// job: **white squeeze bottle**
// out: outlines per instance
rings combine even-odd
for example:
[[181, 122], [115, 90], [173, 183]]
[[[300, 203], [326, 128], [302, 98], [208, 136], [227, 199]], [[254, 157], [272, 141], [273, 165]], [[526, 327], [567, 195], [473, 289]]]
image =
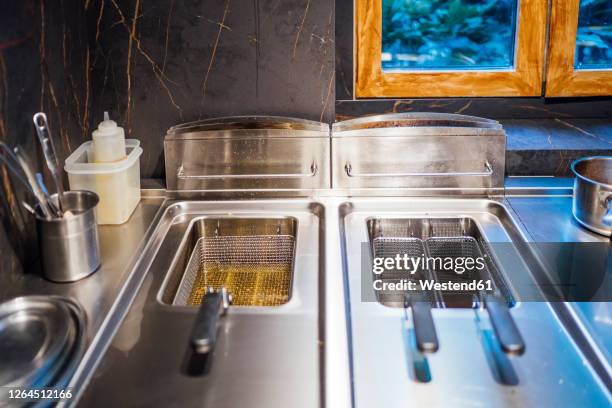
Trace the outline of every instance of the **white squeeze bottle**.
[[125, 132], [123, 128], [119, 127], [115, 121], [109, 119], [109, 116], [108, 112], [104, 112], [104, 120], [98, 125], [98, 129], [94, 131], [92, 136], [93, 142], [93, 147], [92, 156], [93, 162], [100, 163], [115, 162], [126, 158]]
[[[99, 197], [100, 201], [97, 211], [97, 216], [100, 220], [123, 218], [122, 211], [125, 207], [124, 202], [129, 192], [127, 190], [127, 176], [126, 172], [118, 172], [110, 174], [97, 174], [94, 176], [95, 182], [95, 190]], [[93, 142], [90, 160], [94, 163], [101, 163], [118, 162], [126, 159], [125, 134], [123, 128], [117, 126], [116, 122], [109, 119], [108, 112], [105, 112], [103, 121], [98, 125], [98, 129], [93, 131], [92, 138]]]

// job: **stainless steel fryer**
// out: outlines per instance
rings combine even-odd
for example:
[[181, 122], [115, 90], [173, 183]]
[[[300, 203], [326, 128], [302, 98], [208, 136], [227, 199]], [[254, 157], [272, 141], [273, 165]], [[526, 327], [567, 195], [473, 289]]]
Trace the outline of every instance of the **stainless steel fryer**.
[[[578, 405], [584, 400], [603, 401], [601, 389], [595, 374], [548, 303], [525, 302], [523, 283], [531, 284], [535, 257], [520, 252], [529, 237], [503, 195], [504, 133], [499, 122], [464, 116], [414, 113], [365, 118], [335, 124], [331, 143], [328, 126], [278, 118], [233, 118], [189, 123], [169, 130], [165, 142], [168, 200], [122, 295], [115, 316], [127, 314], [117, 331], [134, 342], [128, 352], [110, 346], [85, 392], [83, 404], [137, 404], [145, 400], [165, 401], [176, 405], [235, 406], [349, 407], [354, 406], [448, 406], [469, 403], [503, 406]], [[481, 252], [487, 257], [489, 242], [495, 258], [488, 270], [494, 277], [497, 296], [494, 303], [480, 292], [460, 295], [463, 305], [436, 292], [378, 300], [362, 294], [372, 288], [363, 285], [363, 258], [370, 255], [368, 243], [379, 253], [416, 253], [438, 248], [447, 253]], [[290, 251], [291, 272], [273, 280], [283, 289], [272, 296], [261, 290], [258, 296], [244, 295], [244, 305], [235, 297], [227, 315], [232, 276], [255, 276], [237, 271], [246, 265], [276, 264], [270, 244], [284, 266]], [[499, 334], [493, 331], [494, 314], [510, 312], [530, 345], [522, 358], [510, 359], [500, 348]], [[187, 376], [182, 366], [191, 350], [215, 359], [210, 372]], [[367, 228], [394, 219], [402, 222], [382, 224], [382, 236]], [[416, 366], [430, 372], [429, 379], [412, 375]], [[118, 391], [120, 375], [130, 380], [129, 388]], [[433, 357], [421, 351], [436, 351], [438, 333], [442, 344]], [[248, 249], [263, 245], [261, 258]], [[418, 273], [439, 276], [443, 271], [423, 270]], [[504, 243], [512, 250], [500, 251], [494, 243]], [[415, 350], [415, 327], [419, 336], [420, 350]], [[256, 287], [248, 278], [240, 287]]]
[[[264, 116], [239, 116], [202, 120], [175, 126], [169, 129], [164, 139], [167, 192], [170, 197], [183, 199], [213, 197], [245, 198], [287, 196], [309, 196], [312, 191], [330, 188], [330, 158], [329, 125], [318, 122], [292, 118]], [[226, 214], [222, 217], [201, 217], [191, 226], [159, 293], [160, 302], [174, 306], [199, 306], [190, 342], [195, 352], [205, 354], [213, 349], [219, 319], [229, 307], [252, 307], [255, 314], [264, 314], [270, 311], [255, 308], [280, 306], [289, 303], [294, 283], [294, 266], [296, 247], [297, 220], [281, 212], [257, 219]]]

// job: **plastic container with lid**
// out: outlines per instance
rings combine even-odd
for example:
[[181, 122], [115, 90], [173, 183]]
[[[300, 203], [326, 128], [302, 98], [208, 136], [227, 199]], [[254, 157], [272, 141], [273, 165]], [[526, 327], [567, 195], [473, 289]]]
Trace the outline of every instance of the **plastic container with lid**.
[[140, 171], [139, 158], [143, 151], [138, 140], [125, 138], [126, 156], [123, 160], [108, 162], [93, 162], [94, 154], [93, 141], [85, 142], [66, 159], [64, 168], [67, 173], [71, 190], [86, 190], [96, 192], [100, 199], [96, 212], [98, 224], [122, 224], [128, 220], [140, 200]]

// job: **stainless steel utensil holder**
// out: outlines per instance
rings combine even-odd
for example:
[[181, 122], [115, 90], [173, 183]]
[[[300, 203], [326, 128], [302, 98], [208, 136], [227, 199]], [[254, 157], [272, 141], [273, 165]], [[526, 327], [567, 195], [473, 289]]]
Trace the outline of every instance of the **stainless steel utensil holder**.
[[[87, 191], [68, 191], [64, 193], [65, 212], [69, 211], [73, 214], [62, 217], [44, 218], [40, 216], [37, 208], [36, 220], [40, 255], [43, 274], [47, 279], [57, 282], [71, 282], [79, 280], [95, 272], [100, 266], [99, 244], [95, 208], [99, 201], [98, 197], [95, 193]], [[50, 197], [56, 203], [58, 198], [56, 194]]]

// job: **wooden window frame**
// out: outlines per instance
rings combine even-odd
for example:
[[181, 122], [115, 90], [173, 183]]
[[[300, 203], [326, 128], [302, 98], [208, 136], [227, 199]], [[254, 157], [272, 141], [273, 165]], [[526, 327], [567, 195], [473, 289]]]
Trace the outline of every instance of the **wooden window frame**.
[[580, 0], [557, 0], [552, 3], [550, 26], [550, 32], [548, 48], [546, 84], [545, 96], [550, 97], [585, 96], [600, 96], [612, 94], [612, 70], [574, 70], [574, 64]]
[[457, 97], [498, 96], [541, 96], [546, 32], [547, 0], [519, 0], [516, 47], [514, 70], [485, 70], [429, 72], [425, 71], [410, 71], [398, 73], [383, 72], [381, 63], [382, 41], [382, 0], [355, 0], [355, 92], [357, 98], [402, 97]]

